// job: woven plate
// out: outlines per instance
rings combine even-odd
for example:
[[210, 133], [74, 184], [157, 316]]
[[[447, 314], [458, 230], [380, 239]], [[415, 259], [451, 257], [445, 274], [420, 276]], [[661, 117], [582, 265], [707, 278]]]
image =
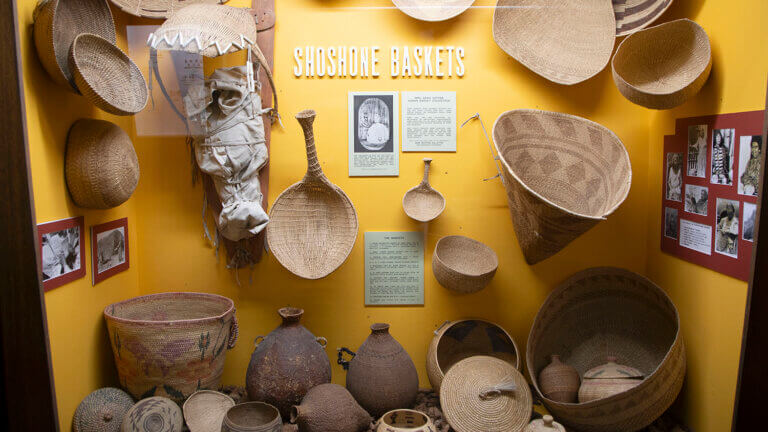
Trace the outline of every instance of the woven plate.
[[[519, 432], [528, 424], [532, 411], [532, 397], [526, 378], [510, 364], [497, 358], [485, 356], [476, 356], [461, 361], [452, 367], [447, 373], [441, 385], [440, 394], [441, 405], [447, 421], [456, 432]], [[509, 385], [514, 386], [514, 390], [495, 391]]]
[[406, 14], [418, 20], [435, 22], [447, 20], [456, 17], [465, 11], [473, 4], [475, 0], [391, 0], [395, 6]]
[[571, 85], [588, 79], [602, 71], [610, 60], [615, 41], [615, 24], [614, 11], [609, 1], [601, 0], [499, 0], [494, 13], [493, 26], [494, 40], [505, 52], [536, 73], [556, 83]]
[[624, 36], [646, 27], [658, 19], [669, 7], [674, 0], [612, 0], [616, 21], [616, 32], [617, 36]]
[[220, 432], [223, 420], [228, 410], [236, 404], [232, 398], [220, 392], [208, 390], [201, 390], [191, 395], [183, 405], [183, 415], [190, 432]]
[[115, 5], [124, 11], [132, 15], [141, 17], [162, 19], [167, 18], [177, 11], [185, 7], [195, 4], [223, 4], [229, 0], [109, 0]]
[[633, 33], [621, 42], [612, 61], [613, 78], [620, 92], [633, 103], [653, 109], [668, 109], [681, 105], [700, 91], [709, 77], [712, 66], [712, 58], [709, 37], [703, 28], [693, 21], [686, 19], [680, 19]]

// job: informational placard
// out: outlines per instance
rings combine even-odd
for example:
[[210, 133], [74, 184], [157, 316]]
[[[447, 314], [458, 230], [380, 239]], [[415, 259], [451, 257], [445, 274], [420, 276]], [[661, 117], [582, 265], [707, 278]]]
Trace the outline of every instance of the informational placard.
[[426, 152], [455, 152], [457, 148], [457, 115], [456, 92], [402, 92], [403, 139], [403, 151]]
[[423, 234], [419, 232], [365, 232], [365, 305], [424, 305], [424, 249]]
[[397, 92], [350, 92], [348, 101], [349, 117], [349, 176], [399, 176], [399, 105]]
[[763, 111], [749, 112], [692, 118], [677, 119], [675, 135], [665, 136], [664, 140], [661, 250], [681, 258], [742, 280], [748, 280], [754, 237], [757, 195], [759, 191], [760, 159], [765, 147], [762, 141]]

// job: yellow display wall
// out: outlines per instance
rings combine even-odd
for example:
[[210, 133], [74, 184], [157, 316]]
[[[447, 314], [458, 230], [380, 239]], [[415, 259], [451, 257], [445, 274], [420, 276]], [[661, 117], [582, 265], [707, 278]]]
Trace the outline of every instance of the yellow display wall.
[[[73, 412], [80, 400], [93, 389], [117, 382], [101, 311], [108, 303], [138, 295], [169, 291], [206, 291], [234, 298], [241, 328], [239, 345], [229, 353], [223, 382], [242, 385], [255, 336], [270, 332], [279, 322], [275, 309], [288, 305], [306, 309], [304, 323], [314, 334], [328, 338], [331, 359], [340, 345], [356, 349], [368, 334], [371, 322], [385, 321], [416, 362], [423, 386], [428, 386], [424, 362], [432, 331], [445, 320], [478, 316], [504, 325], [523, 350], [534, 315], [547, 294], [570, 274], [591, 266], [620, 266], [648, 276], [669, 292], [680, 311], [689, 357], [689, 378], [676, 410], [687, 424], [699, 432], [727, 430], [731, 420], [747, 284], [660, 253], [658, 246], [662, 137], [673, 132], [674, 119], [689, 116], [762, 109], [765, 95], [766, 39], [760, 18], [768, 15], [768, 4], [762, 0], [742, 1], [737, 8], [727, 0], [677, 0], [661, 20], [688, 16], [703, 25], [713, 41], [714, 71], [702, 93], [679, 109], [657, 113], [629, 103], [617, 92], [608, 69], [586, 82], [572, 87], [551, 84], [510, 58], [493, 43], [491, 26], [493, 0], [477, 0], [474, 8], [450, 22], [429, 24], [413, 20], [392, 7], [390, 0], [278, 1], [275, 72], [284, 127], [273, 130], [269, 202], [304, 175], [306, 164], [302, 133], [292, 115], [307, 107], [317, 110], [316, 135], [319, 156], [325, 173], [351, 197], [361, 223], [358, 240], [346, 264], [325, 279], [307, 282], [289, 273], [269, 254], [256, 267], [239, 271], [239, 281], [204, 238], [201, 223], [202, 190], [191, 183], [188, 154], [183, 138], [136, 137], [131, 119], [108, 116], [50, 81], [37, 60], [31, 38], [33, 0], [18, 1], [33, 183], [38, 223], [83, 214], [88, 226], [122, 217], [129, 217], [132, 269], [93, 287], [88, 277], [45, 294], [61, 429], [70, 431]], [[479, 112], [489, 130], [497, 116], [508, 109], [531, 108], [565, 112], [588, 118], [613, 130], [627, 146], [634, 172], [630, 196], [616, 213], [554, 257], [534, 266], [527, 266], [515, 238], [503, 187], [499, 180], [483, 181], [497, 173], [480, 125], [476, 120], [458, 130], [458, 152], [428, 154], [434, 159], [431, 182], [447, 198], [447, 210], [435, 221], [425, 226], [407, 218], [400, 207], [403, 194], [421, 179], [423, 153], [400, 153], [400, 177], [354, 178], [347, 177], [347, 95], [349, 91], [457, 91], [459, 122]], [[67, 194], [63, 174], [63, 158], [67, 129], [80, 117], [108, 118], [132, 134], [141, 167], [141, 181], [133, 197], [124, 205], [106, 212], [77, 209]], [[364, 307], [363, 234], [367, 231], [424, 231], [426, 242], [424, 307]], [[457, 296], [437, 285], [429, 265], [436, 240], [450, 234], [463, 234], [488, 244], [499, 254], [500, 268], [490, 287], [475, 295]], [[381, 46], [380, 78], [296, 78], [293, 74], [293, 48], [308, 46]], [[463, 78], [390, 78], [388, 47], [397, 45], [464, 46], [466, 74]], [[125, 24], [154, 24], [158, 21], [135, 18], [113, 8], [123, 49]], [[333, 382], [344, 383], [344, 371], [334, 363]], [[229, 5], [249, 6], [248, 0], [230, 0]]]

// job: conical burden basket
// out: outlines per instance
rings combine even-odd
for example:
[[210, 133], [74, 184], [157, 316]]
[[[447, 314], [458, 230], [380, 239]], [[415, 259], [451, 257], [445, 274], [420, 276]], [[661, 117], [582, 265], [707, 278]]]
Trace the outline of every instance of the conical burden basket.
[[579, 117], [565, 114], [535, 110], [512, 110], [501, 115], [493, 126], [493, 138], [497, 152], [503, 165], [503, 175], [516, 235], [528, 263], [534, 264], [553, 255], [615, 211], [628, 195], [631, 182], [631, 164], [625, 147], [614, 133], [601, 125]]

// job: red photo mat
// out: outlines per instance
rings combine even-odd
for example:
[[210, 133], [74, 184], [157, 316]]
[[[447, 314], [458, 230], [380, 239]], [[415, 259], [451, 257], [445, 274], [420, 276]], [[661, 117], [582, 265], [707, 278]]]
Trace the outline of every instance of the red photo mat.
[[[740, 153], [741, 137], [762, 135], [764, 111], [747, 112], [677, 119], [675, 135], [664, 136], [662, 198], [661, 223], [661, 250], [672, 255], [741, 280], [747, 281], [749, 277], [753, 245], [752, 241], [744, 240], [744, 203], [757, 205], [757, 196], [738, 194], [740, 171]], [[715, 251], [718, 239], [717, 226], [717, 198], [739, 201], [738, 216], [738, 225], [737, 258]], [[732, 185], [712, 183], [712, 143], [714, 131], [721, 129], [734, 129]], [[688, 175], [688, 128], [697, 125], [707, 125], [706, 141], [707, 147], [706, 167], [703, 178]], [[667, 159], [669, 153], [682, 153], [681, 177], [682, 181], [680, 201], [668, 199], [667, 192], [667, 185], [669, 174]], [[710, 228], [711, 241], [708, 254], [681, 245], [681, 234], [688, 238], [688, 234], [680, 233], [685, 220], [686, 233], [692, 232], [686, 228], [693, 226], [703, 230], [705, 225]], [[706, 216], [686, 211], [686, 185], [698, 186], [708, 188], [708, 194]], [[668, 208], [677, 212], [676, 227], [676, 238], [667, 237], [666, 214]], [[766, 145], [762, 142], [761, 151], [766, 151]]]
[[[128, 269], [130, 266], [129, 253], [128, 218], [123, 218], [118, 220], [113, 221], [91, 227], [91, 239], [92, 245], [91, 250], [92, 284], [95, 285], [100, 282]], [[98, 237], [100, 233], [123, 228], [122, 246], [124, 250], [124, 262], [107, 269], [99, 273], [99, 260], [102, 255], [105, 257], [111, 255], [120, 248], [119, 239], [112, 237], [105, 239], [105, 243], [99, 245]], [[106, 247], [110, 248], [105, 250]]]
[[[71, 228], [79, 228], [79, 238], [78, 243], [72, 251], [78, 253], [79, 264], [79, 268], [48, 279], [43, 281], [43, 287], [46, 292], [78, 279], [84, 277], [85, 273], [85, 241], [84, 218], [82, 216], [55, 221], [38, 225], [37, 229], [38, 235], [38, 247], [41, 259], [40, 264], [41, 277], [45, 278], [45, 257], [50, 254], [44, 254], [43, 243], [43, 235], [57, 232]], [[51, 254], [56, 255], [56, 253], [51, 248]], [[49, 245], [48, 248], [53, 247]]]

